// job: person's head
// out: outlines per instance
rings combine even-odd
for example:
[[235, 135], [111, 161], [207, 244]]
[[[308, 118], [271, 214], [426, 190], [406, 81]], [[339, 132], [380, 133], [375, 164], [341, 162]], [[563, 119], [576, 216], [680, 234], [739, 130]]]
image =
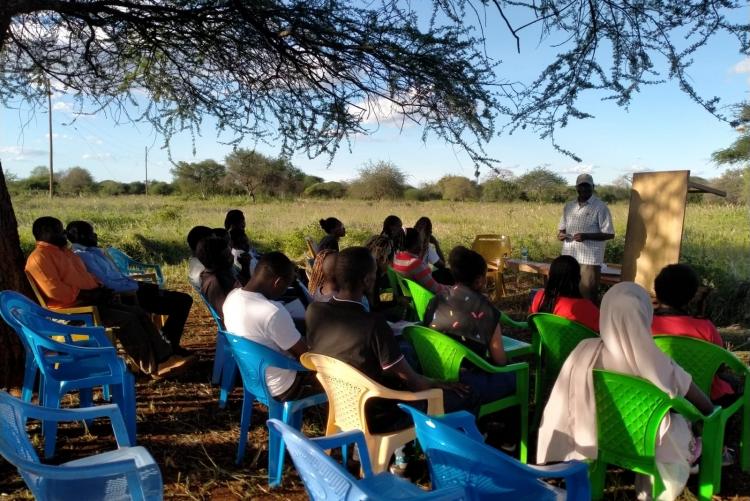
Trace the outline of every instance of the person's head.
[[358, 294], [365, 294], [371, 291], [375, 283], [376, 269], [376, 264], [369, 250], [365, 247], [353, 246], [355, 247], [349, 247], [338, 253], [335, 264], [335, 279], [339, 291], [346, 291]]
[[346, 232], [344, 224], [341, 221], [334, 217], [330, 217], [328, 218], [319, 220], [319, 224], [326, 234], [339, 238], [345, 236]]
[[280, 252], [275, 251], [264, 254], [258, 262], [254, 272], [246, 288], [261, 293], [269, 299], [276, 299], [282, 296], [296, 278], [294, 265], [287, 256]]
[[479, 292], [484, 289], [486, 282], [487, 264], [483, 257], [478, 253], [463, 246], [457, 246], [449, 253], [449, 262], [451, 271], [456, 282]]
[[407, 228], [404, 238], [403, 245], [404, 250], [413, 254], [421, 254], [423, 247], [423, 237], [420, 232], [413, 228]]
[[576, 180], [576, 189], [579, 201], [586, 201], [592, 196], [594, 188], [594, 182], [592, 176], [584, 173], [579, 175]]
[[393, 243], [391, 239], [384, 235], [375, 235], [368, 240], [365, 245], [370, 251], [377, 264], [378, 269], [381, 273], [385, 273], [388, 265], [390, 264], [390, 258], [393, 253]]
[[67, 224], [66, 231], [67, 237], [71, 243], [78, 244], [87, 247], [96, 247], [98, 244], [98, 237], [91, 224], [85, 221], [73, 221]]
[[389, 215], [384, 219], [382, 232], [381, 233], [388, 236], [392, 239], [399, 237], [403, 232], [403, 224], [401, 220], [398, 216], [393, 215]]
[[225, 217], [224, 225], [224, 229], [228, 231], [234, 228], [238, 228], [244, 231], [246, 228], [246, 222], [244, 214], [241, 210], [233, 209], [228, 211]]
[[229, 245], [230, 241], [230, 236], [229, 231], [223, 228], [216, 227], [218, 228], [213, 228], [211, 231], [211, 235], [218, 238], [224, 239]]
[[677, 309], [684, 309], [693, 298], [697, 292], [700, 282], [698, 275], [692, 267], [686, 264], [672, 264], [663, 268], [655, 279], [654, 289], [659, 303]]
[[192, 253], [195, 255], [196, 249], [199, 242], [205, 238], [211, 236], [212, 231], [209, 227], [205, 226], [194, 226], [189, 232], [187, 236], [187, 242]]
[[233, 228], [229, 230], [230, 243], [231, 249], [237, 249], [242, 250], [246, 252], [249, 251], [250, 245], [249, 240], [244, 230], [240, 228]]
[[213, 236], [209, 236], [198, 243], [196, 250], [196, 256], [206, 269], [212, 271], [218, 271], [230, 269], [233, 265], [233, 257], [229, 245], [224, 239]]
[[65, 247], [68, 241], [62, 223], [59, 219], [49, 216], [43, 216], [35, 220], [32, 225], [32, 232], [36, 241], [43, 242], [60, 247]]
[[550, 266], [549, 276], [544, 291], [544, 299], [539, 311], [549, 312], [553, 312], [555, 303], [559, 297], [563, 297], [580, 298], [580, 266], [577, 260], [571, 256], [566, 255], [562, 255], [553, 260]]
[[431, 220], [427, 217], [423, 216], [418, 219], [413, 228], [422, 233], [423, 237], [429, 238], [433, 232], [433, 228]]
[[[612, 353], [617, 353], [623, 350], [623, 338], [628, 338], [628, 344], [637, 348], [653, 342], [651, 328], [653, 317], [653, 309], [650, 298], [646, 290], [633, 282], [620, 282], [609, 289], [602, 299], [600, 314], [600, 334], [606, 348]], [[638, 364], [639, 360], [627, 360], [627, 362], [634, 365]]]

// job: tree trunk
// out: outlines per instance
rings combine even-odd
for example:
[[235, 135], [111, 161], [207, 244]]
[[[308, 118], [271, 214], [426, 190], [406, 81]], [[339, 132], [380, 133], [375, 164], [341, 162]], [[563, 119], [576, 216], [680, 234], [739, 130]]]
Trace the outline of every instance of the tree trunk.
[[[30, 287], [23, 272], [24, 264], [24, 258], [20, 245], [18, 226], [1, 163], [0, 164], [0, 236], [0, 290], [12, 290], [19, 291], [32, 298]], [[25, 353], [15, 332], [4, 322], [0, 321], [0, 388], [10, 389], [19, 387], [22, 381]]]

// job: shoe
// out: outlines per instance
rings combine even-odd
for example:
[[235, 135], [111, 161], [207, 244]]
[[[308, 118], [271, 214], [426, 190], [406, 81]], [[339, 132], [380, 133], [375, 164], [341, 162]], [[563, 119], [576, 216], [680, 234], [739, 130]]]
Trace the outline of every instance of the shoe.
[[195, 356], [190, 356], [172, 355], [165, 361], [159, 364], [156, 374], [157, 378], [162, 378], [169, 374], [173, 374], [176, 370], [186, 368], [195, 361]]

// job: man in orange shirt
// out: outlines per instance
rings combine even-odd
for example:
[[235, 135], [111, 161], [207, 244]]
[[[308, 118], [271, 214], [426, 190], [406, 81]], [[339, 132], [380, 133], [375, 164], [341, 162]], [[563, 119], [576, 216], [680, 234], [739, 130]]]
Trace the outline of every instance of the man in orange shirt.
[[102, 287], [87, 270], [83, 262], [67, 247], [68, 241], [61, 221], [52, 217], [40, 217], [33, 224], [32, 231], [36, 241], [36, 247], [28, 257], [25, 269], [31, 276], [46, 299], [48, 307], [53, 309], [84, 305], [96, 305], [103, 323], [108, 327], [115, 327], [115, 334], [128, 355], [140, 368], [143, 372], [154, 377], [161, 377], [190, 361], [191, 357], [183, 357], [173, 354], [171, 345], [161, 335], [151, 321], [149, 315], [138, 306], [119, 304], [112, 290]]

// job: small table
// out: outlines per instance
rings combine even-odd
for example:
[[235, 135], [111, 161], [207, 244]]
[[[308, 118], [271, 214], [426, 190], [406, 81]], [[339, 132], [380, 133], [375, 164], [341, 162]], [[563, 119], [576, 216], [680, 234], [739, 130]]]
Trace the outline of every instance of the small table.
[[[506, 266], [518, 272], [525, 272], [543, 275], [546, 284], [549, 273], [551, 263], [542, 262], [524, 261], [520, 259], [505, 259]], [[600, 280], [601, 283], [611, 286], [621, 281], [621, 270], [607, 265], [602, 265]]]
[[506, 354], [509, 358], [514, 358], [530, 354], [532, 353], [532, 345], [528, 343], [512, 338], [503, 335], [503, 347]]

